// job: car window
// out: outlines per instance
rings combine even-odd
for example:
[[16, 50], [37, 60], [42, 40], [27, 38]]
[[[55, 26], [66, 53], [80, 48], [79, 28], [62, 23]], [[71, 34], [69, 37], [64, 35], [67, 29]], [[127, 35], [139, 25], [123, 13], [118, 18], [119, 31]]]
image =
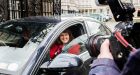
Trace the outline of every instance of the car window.
[[[86, 33], [86, 31], [84, 29], [83, 23], [77, 23], [73, 25], [72, 25], [64, 30], [62, 31], [63, 35], [65, 32], [69, 34], [69, 40], [67, 43], [70, 44], [68, 43], [74, 40], [74, 39]], [[66, 35], [64, 38], [64, 35], [61, 37], [60, 38], [61, 32], [54, 42], [53, 44], [52, 42], [52, 46], [51, 44], [49, 55], [50, 55], [50, 59], [54, 59], [56, 56], [62, 52], [64, 52], [62, 50], [64, 46], [68, 45], [66, 44], [64, 45], [63, 43], [67, 42], [65, 41], [68, 40], [68, 39], [66, 39]], [[82, 44], [80, 41], [82, 40], [78, 39], [77, 40], [77, 45], [79, 41], [80, 44]], [[66, 48], [65, 50], [67, 51]], [[72, 38], [71, 36], [72, 34]], [[64, 39], [65, 37], [65, 40]], [[73, 43], [74, 45], [74, 42]]]
[[85, 44], [85, 43], [88, 37], [87, 38], [87, 34], [84, 34], [80, 36], [71, 41], [70, 43], [63, 47], [62, 52], [63, 53], [70, 53], [79, 55], [80, 54], [88, 50], [86, 49]]
[[108, 33], [103, 25], [97, 22], [88, 21], [85, 23], [87, 23], [89, 30], [89, 31], [91, 35], [96, 34], [98, 34], [107, 35]]

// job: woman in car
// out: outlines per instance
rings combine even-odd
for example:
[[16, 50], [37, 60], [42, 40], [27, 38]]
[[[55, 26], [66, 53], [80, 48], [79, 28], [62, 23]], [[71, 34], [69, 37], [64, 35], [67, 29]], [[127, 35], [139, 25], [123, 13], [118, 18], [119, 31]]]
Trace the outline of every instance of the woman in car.
[[53, 45], [51, 46], [50, 51], [50, 58], [52, 59], [56, 57], [54, 56], [56, 56], [62, 52], [62, 48], [72, 40], [73, 40], [73, 37], [71, 32], [69, 31], [71, 30], [66, 30], [62, 32], [59, 36], [59, 37]]

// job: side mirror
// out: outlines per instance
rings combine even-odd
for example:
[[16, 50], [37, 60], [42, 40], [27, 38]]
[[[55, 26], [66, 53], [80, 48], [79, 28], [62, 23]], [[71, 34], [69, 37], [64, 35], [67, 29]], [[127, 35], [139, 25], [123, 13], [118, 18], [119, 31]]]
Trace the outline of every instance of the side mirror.
[[73, 70], [77, 70], [75, 69], [80, 68], [83, 63], [82, 59], [78, 57], [78, 55], [63, 53], [59, 54], [55, 59], [54, 57], [53, 61], [49, 62], [51, 63], [46, 62], [40, 66], [42, 67], [40, 68], [50, 71], [51, 70], [58, 71], [62, 71]]

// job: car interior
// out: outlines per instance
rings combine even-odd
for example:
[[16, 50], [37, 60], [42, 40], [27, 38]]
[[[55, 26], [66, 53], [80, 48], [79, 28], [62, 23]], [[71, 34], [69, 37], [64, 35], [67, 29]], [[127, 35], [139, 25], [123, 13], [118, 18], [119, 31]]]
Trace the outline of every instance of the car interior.
[[[84, 39], [85, 37], [84, 37], [85, 35], [84, 34], [87, 32], [85, 32], [83, 26], [81, 24], [76, 24], [77, 25], [71, 26], [69, 29], [71, 30], [74, 37], [74, 39], [70, 42], [70, 44], [68, 44], [68, 47], [65, 48], [69, 48], [67, 51], [68, 53], [76, 54], [76, 55], [78, 55], [84, 51], [81, 51], [81, 47], [82, 47], [83, 43], [81, 39]], [[69, 46], [71, 46], [70, 48]], [[83, 35], [84, 35], [84, 36]], [[81, 38], [82, 37], [82, 38]], [[80, 51], [79, 50], [80, 50]]]
[[70, 27], [67, 29], [71, 30], [72, 33], [74, 37], [75, 38], [83, 34], [85, 34], [85, 32], [83, 26], [81, 24], [77, 24], [75, 25]]

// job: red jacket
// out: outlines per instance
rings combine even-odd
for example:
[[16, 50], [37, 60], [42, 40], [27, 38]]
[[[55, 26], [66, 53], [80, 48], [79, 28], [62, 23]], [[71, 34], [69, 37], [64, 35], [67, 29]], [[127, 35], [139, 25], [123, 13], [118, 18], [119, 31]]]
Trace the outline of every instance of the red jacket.
[[52, 59], [56, 56], [61, 53], [63, 45], [56, 44], [52, 45], [52, 47], [50, 49], [50, 58]]
[[80, 45], [78, 44], [77, 44], [73, 45], [73, 46], [69, 48], [68, 53], [75, 54], [77, 55], [80, 54]]

